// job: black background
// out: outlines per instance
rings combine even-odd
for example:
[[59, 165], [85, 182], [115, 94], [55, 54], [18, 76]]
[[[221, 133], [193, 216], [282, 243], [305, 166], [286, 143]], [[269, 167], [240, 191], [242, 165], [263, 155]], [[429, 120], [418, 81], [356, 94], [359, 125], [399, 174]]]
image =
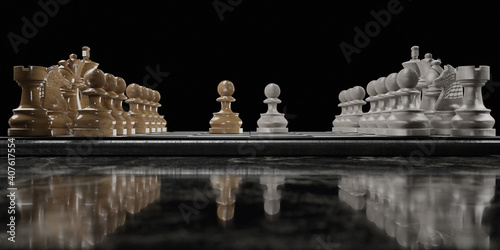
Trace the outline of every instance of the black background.
[[[491, 109], [493, 117], [500, 119], [498, 100], [500, 93], [500, 84], [494, 82], [500, 75], [499, 54], [500, 34], [497, 4], [493, 1], [400, 1], [402, 12], [391, 16], [389, 24], [372, 37], [367, 46], [351, 57], [352, 61], [348, 64], [339, 46], [342, 41], [354, 45], [354, 26], [364, 29], [366, 24], [375, 19], [369, 12], [386, 10], [389, 1], [257, 1], [253, 0], [181, 1], [70, 1], [59, 8], [26, 44], [20, 44], [17, 54], [8, 39], [9, 32], [22, 36], [23, 16], [30, 20], [43, 8], [35, 1], [6, 0], [1, 2], [2, 45], [1, 56], [1, 86], [2, 110], [1, 135], [7, 135], [8, 121], [13, 109], [19, 105], [21, 89], [12, 79], [12, 66], [27, 65], [51, 66], [75, 52], [81, 59], [81, 47], [87, 44], [91, 49], [91, 59], [104, 71], [124, 78], [129, 83], [141, 83], [148, 74], [147, 66], [169, 74], [156, 82], [152, 77], [148, 83], [162, 94], [160, 113], [165, 115], [169, 131], [181, 131], [208, 130], [212, 113], [219, 111], [217, 84], [223, 80], [231, 80], [235, 85], [233, 111], [240, 113], [245, 131], [254, 131], [260, 114], [266, 111], [263, 89], [270, 82], [277, 83], [281, 88], [279, 111], [287, 113], [290, 131], [326, 131], [331, 129], [334, 116], [340, 112], [338, 105], [338, 92], [356, 85], [365, 86], [369, 81], [402, 69], [401, 63], [410, 59], [410, 48], [414, 45], [420, 46], [420, 57], [429, 52], [446, 63], [454, 66], [471, 65], [490, 65], [493, 80], [483, 90], [486, 106]], [[213, 2], [225, 4], [232, 9], [222, 13], [223, 21], [218, 14]]]

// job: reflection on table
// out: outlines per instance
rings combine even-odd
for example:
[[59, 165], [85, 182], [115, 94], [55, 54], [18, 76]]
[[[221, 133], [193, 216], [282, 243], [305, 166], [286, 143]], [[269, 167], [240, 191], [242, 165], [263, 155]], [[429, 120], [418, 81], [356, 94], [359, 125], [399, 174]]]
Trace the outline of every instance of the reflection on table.
[[105, 236], [114, 232], [116, 228], [124, 224], [128, 213], [135, 214], [160, 197], [160, 182], [156, 176], [126, 176], [108, 175], [106, 176], [57, 176], [42, 178], [19, 179], [17, 183], [24, 183], [23, 187], [18, 189], [18, 209], [21, 214], [17, 232], [21, 234], [17, 238], [25, 240], [17, 242], [16, 247], [26, 248], [47, 249], [59, 248], [63, 249], [76, 248], [89, 248], [101, 242]]
[[419, 176], [407, 177], [390, 174], [376, 176], [360, 175], [343, 176], [339, 183], [339, 199], [346, 203], [355, 210], [362, 210], [366, 205], [366, 217], [378, 227], [383, 230], [391, 237], [395, 237], [400, 245], [414, 249], [420, 244], [426, 249], [437, 247], [464, 249], [489, 249], [490, 240], [482, 225], [483, 211], [490, 203], [495, 194], [495, 177], [487, 176], [463, 176], [459, 177], [441, 176]]

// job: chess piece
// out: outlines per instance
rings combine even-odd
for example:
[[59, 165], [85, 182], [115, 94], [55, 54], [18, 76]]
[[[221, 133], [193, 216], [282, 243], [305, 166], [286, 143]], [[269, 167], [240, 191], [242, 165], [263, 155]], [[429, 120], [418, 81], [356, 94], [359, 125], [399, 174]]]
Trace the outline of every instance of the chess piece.
[[125, 112], [123, 109], [122, 103], [123, 101], [128, 99], [124, 94], [125, 91], [127, 87], [124, 79], [120, 77], [116, 77], [116, 87], [114, 91], [118, 96], [113, 103], [114, 107], [114, 108], [118, 113], [118, 114], [124, 118], [126, 123], [125, 126], [126, 134], [130, 135], [135, 134], [135, 129], [134, 127], [136, 122], [135, 121], [131, 116], [129, 112]]
[[389, 95], [387, 95], [388, 91], [389, 91], [386, 87], [386, 77], [380, 77], [375, 83], [375, 89], [377, 93], [376, 97], [379, 98], [377, 105], [377, 111], [379, 112], [379, 116], [378, 116], [376, 121], [377, 129], [375, 130], [375, 134], [378, 135], [385, 135], [385, 130], [387, 127], [386, 119], [390, 116], [390, 112], [388, 112], [386, 106], [390, 105], [389, 104]]
[[368, 118], [367, 117], [366, 120], [367, 129], [365, 131], [366, 134], [376, 134], [377, 124], [377, 120], [380, 114], [378, 106], [378, 103], [379, 97], [377, 97], [377, 93], [375, 87], [376, 82], [377, 81], [373, 80], [372, 81], [368, 83], [366, 90], [368, 92], [369, 96], [366, 100], [370, 105], [370, 109], [368, 113], [367, 112]]
[[153, 132], [151, 128], [152, 128], [151, 125], [152, 121], [148, 115], [147, 110], [148, 101], [147, 101], [149, 93], [148, 92], [147, 88], [143, 86], [139, 86], [140, 90], [140, 97], [141, 103], [139, 103], [139, 112], [143, 115], [144, 115], [145, 124], [147, 129], [147, 132], [145, 133], [149, 133]]
[[344, 90], [339, 93], [338, 98], [340, 102], [337, 106], [341, 108], [341, 113], [338, 115], [336, 115], [334, 120], [332, 123], [333, 125], [332, 132], [342, 132], [344, 126], [346, 113], [347, 113], [347, 104], [346, 106], [347, 101], [346, 94], [346, 90]]
[[151, 133], [155, 133], [160, 131], [157, 131], [157, 121], [155, 117], [154, 118], [153, 107], [154, 103], [153, 101], [155, 97], [154, 96], [154, 92], [152, 89], [144, 87], [145, 91], [146, 89], [146, 94], [145, 98], [146, 98], [145, 109], [145, 113], [146, 113], [148, 118], [150, 121], [150, 129]]
[[119, 95], [113, 91], [117, 88], [117, 81], [115, 76], [109, 73], [105, 73], [105, 84], [103, 88], [107, 93], [107, 95], [103, 97], [103, 107], [111, 111], [111, 114], [116, 123], [115, 127], [117, 135], [127, 135], [126, 125], [126, 121], [122, 114], [123, 113], [116, 109], [115, 108], [114, 102], [122, 102], [117, 99]]
[[396, 78], [397, 83], [400, 88], [402, 88], [395, 93], [399, 96], [399, 101], [397, 110], [393, 110], [387, 120], [388, 129], [386, 131], [386, 135], [399, 136], [430, 136], [429, 121], [425, 115], [423, 110], [417, 108], [417, 100], [419, 91], [415, 88], [418, 83], [418, 74], [413, 70], [409, 68], [405, 68], [399, 72]]
[[263, 193], [264, 203], [264, 210], [266, 214], [271, 215], [275, 215], [279, 213], [280, 209], [281, 190], [277, 190], [279, 185], [284, 185], [285, 181], [285, 176], [262, 176], [258, 179], [260, 179], [260, 184], [267, 186]]
[[[81, 108], [86, 108], [89, 104], [89, 96], [87, 95], [83, 95], [82, 92], [86, 90], [88, 87], [88, 85], [84, 83], [83, 79], [85, 74], [90, 70], [96, 67], [98, 67], [99, 64], [90, 60], [90, 48], [87, 46], [83, 46], [82, 49], [82, 58], [81, 62], [83, 62], [83, 67], [82, 65], [81, 71], [79, 75], [81, 80], [81, 84], [80, 85], [79, 83], [81, 95], [80, 93], [81, 98], [80, 103], [81, 101]], [[73, 59], [74, 60], [77, 58]]]
[[239, 186], [241, 182], [241, 177], [236, 176], [222, 175], [216, 175], [210, 177], [211, 184], [216, 193], [217, 211], [217, 215], [220, 220], [224, 221], [228, 221], [232, 219], [234, 215], [235, 203], [236, 199], [235, 195]]
[[346, 96], [348, 101], [348, 105], [346, 119], [342, 132], [347, 133], [357, 133], [360, 127], [358, 123], [362, 116], [363, 115], [362, 110], [362, 105], [367, 104], [362, 100], [365, 95], [365, 91], [361, 86], [356, 86], [351, 88], [346, 91]]
[[280, 89], [278, 85], [273, 83], [269, 83], [265, 88], [264, 93], [267, 98], [262, 102], [268, 104], [268, 109], [266, 113], [261, 115], [260, 119], [257, 122], [258, 127], [257, 130], [258, 133], [288, 133], [288, 128], [286, 127], [288, 123], [286, 119], [283, 114], [279, 113], [277, 109], [277, 104], [281, 103], [281, 100], [278, 98], [280, 94]]
[[463, 95], [463, 88], [456, 80], [456, 69], [449, 65], [445, 65], [444, 69], [437, 65], [436, 64], [435, 71], [440, 74], [438, 78], [434, 79], [432, 86], [437, 89], [441, 89], [439, 96], [436, 102], [436, 109], [430, 123], [432, 128], [430, 133], [433, 135], [450, 135], [453, 127], [451, 123], [452, 118], [456, 115], [455, 110], [461, 107]]
[[73, 132], [74, 136], [116, 136], [116, 129], [114, 129], [116, 122], [111, 115], [111, 111], [103, 107], [103, 97], [107, 95], [106, 91], [104, 91], [102, 87], [104, 86], [106, 81], [104, 73], [95, 67], [85, 73], [84, 80], [88, 88], [82, 92], [82, 95], [88, 96], [89, 104], [86, 108], [79, 110], [79, 115], [74, 124]]
[[[415, 71], [420, 78], [421, 73], [418, 66], [418, 62], [420, 61], [419, 56], [419, 46], [412, 46], [411, 49], [411, 58], [409, 61], [402, 63], [402, 64], [404, 68], [409, 68]], [[421, 93], [420, 89], [416, 88], [419, 92], [416, 98], [416, 107], [419, 108], [421, 103]]]
[[433, 104], [431, 96], [427, 95], [426, 94], [428, 88], [428, 84], [425, 78], [429, 69], [430, 69], [434, 60], [431, 53], [426, 53], [423, 59], [417, 62], [417, 65], [419, 69], [419, 81], [416, 87], [417, 90], [421, 91], [421, 101], [419, 108], [424, 110], [424, 112], [428, 110], [433, 108]]
[[[74, 70], [80, 68], [84, 64], [80, 60], [76, 60], [76, 55], [71, 53], [70, 59], [66, 60], [60, 60], [58, 64], [59, 64], [59, 72], [70, 82], [70, 86], [64, 86], [60, 89], [68, 105], [67, 110], [68, 115], [73, 122], [75, 121], [78, 115], [78, 110], [81, 109], [80, 96], [80, 85], [82, 85], [80, 76], [78, 82]], [[75, 58], [74, 62], [72, 58]]]
[[455, 110], [456, 114], [452, 119], [452, 125], [454, 129], [450, 132], [452, 136], [495, 136], [496, 132], [493, 128], [495, 122], [494, 118], [489, 114], [491, 110], [486, 108], [483, 103], [481, 89], [490, 78], [490, 66], [480, 66], [476, 68], [473, 66], [461, 66], [457, 68], [456, 79], [458, 83], [464, 87], [464, 94], [461, 107], [459, 109]]
[[242, 120], [239, 118], [238, 113], [233, 113], [231, 109], [231, 102], [233, 102], [237, 99], [231, 97], [235, 90], [233, 83], [229, 81], [225, 80], [220, 82], [217, 89], [220, 97], [215, 100], [221, 103], [221, 109], [218, 113], [213, 113], [213, 117], [209, 123], [211, 127], [208, 132], [211, 134], [237, 134], [243, 132], [242, 125]]
[[161, 129], [157, 132], [167, 132], [167, 126], [166, 128], [167, 122], [166, 120], [165, 120], [163, 115], [159, 115], [158, 110], [158, 108], [162, 106], [159, 102], [161, 98], [161, 94], [157, 91], [154, 91], [155, 95], [155, 97], [154, 102], [156, 103], [155, 106], [155, 114], [158, 115], [158, 119], [159, 123], [158, 128], [160, 128]]
[[423, 96], [422, 100], [421, 109], [425, 110], [425, 114], [430, 121], [432, 119], [435, 113], [436, 105], [438, 98], [442, 91], [442, 89], [438, 88], [433, 84], [435, 79], [439, 77], [444, 68], [440, 67], [441, 62], [439, 59], [431, 61], [431, 66], [426, 72], [425, 77], [424, 75], [425, 81], [427, 86], [423, 92]]
[[26, 68], [22, 66], [14, 66], [13, 71], [14, 79], [22, 89], [21, 99], [19, 107], [13, 110], [14, 115], [9, 120], [8, 136], [51, 136], [51, 132], [50, 127], [52, 122], [46, 110], [41, 106], [40, 97], [40, 89], [46, 78], [47, 72], [45, 67], [35, 66], [30, 66]]
[[126, 94], [130, 98], [124, 102], [129, 104], [130, 108], [129, 112], [128, 112], [135, 121], [135, 134], [145, 133], [150, 133], [149, 126], [149, 121], [146, 120], [146, 115], [142, 111], [140, 106], [143, 102], [140, 98], [142, 94], [142, 90], [140, 86], [134, 83], [133, 83], [126, 87]]
[[51, 118], [52, 123], [50, 128], [52, 136], [65, 135], [71, 135], [72, 120], [68, 117], [67, 112], [67, 104], [61, 92], [62, 87], [70, 88], [71, 84], [60, 72], [58, 66], [54, 65], [47, 69], [47, 79], [44, 84], [43, 88], [44, 90], [44, 94], [42, 102], [42, 107], [46, 109], [50, 118]]

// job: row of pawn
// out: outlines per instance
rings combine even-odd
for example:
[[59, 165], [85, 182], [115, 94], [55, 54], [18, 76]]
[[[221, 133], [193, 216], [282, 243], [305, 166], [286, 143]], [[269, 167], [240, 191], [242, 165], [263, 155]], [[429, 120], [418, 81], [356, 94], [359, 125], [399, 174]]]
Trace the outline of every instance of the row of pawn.
[[[332, 131], [336, 132], [396, 136], [419, 136], [440, 135], [463, 136], [495, 136], [496, 132], [493, 128], [495, 121], [490, 114], [490, 110], [485, 108], [481, 95], [481, 88], [489, 78], [489, 66], [481, 66], [477, 68], [473, 66], [462, 66], [457, 68], [456, 80], [465, 90], [461, 103], [455, 110], [426, 110], [421, 108], [420, 101], [421, 92], [417, 88], [420, 78], [417, 72], [410, 68], [404, 68], [398, 73], [393, 73], [385, 77], [381, 77], [368, 83], [366, 90], [369, 96], [365, 101], [371, 105], [369, 111], [363, 114], [361, 106], [365, 104], [362, 100], [365, 94], [362, 87], [357, 86], [346, 91], [342, 91], [339, 95], [341, 114], [335, 117]], [[437, 78], [443, 70], [440, 66], [440, 61], [436, 60], [432, 65], [425, 78], [430, 84]]]

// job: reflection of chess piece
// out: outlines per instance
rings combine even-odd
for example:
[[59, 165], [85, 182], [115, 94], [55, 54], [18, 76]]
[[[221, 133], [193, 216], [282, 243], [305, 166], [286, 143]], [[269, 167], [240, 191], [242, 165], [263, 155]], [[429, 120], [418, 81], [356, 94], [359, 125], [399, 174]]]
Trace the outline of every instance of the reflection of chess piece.
[[47, 109], [49, 117], [51, 118], [52, 124], [50, 128], [53, 136], [62, 135], [71, 135], [72, 120], [68, 117], [67, 112], [67, 105], [66, 101], [62, 95], [61, 90], [62, 87], [69, 88], [71, 83], [59, 72], [58, 66], [52, 66], [47, 69], [47, 79], [44, 85], [44, 94], [42, 102], [42, 107]]
[[226, 175], [215, 176], [211, 176], [210, 179], [213, 188], [214, 188], [217, 198], [216, 197], [217, 207], [217, 215], [220, 220], [224, 221], [228, 221], [232, 219], [234, 215], [235, 201], [236, 198], [235, 195], [241, 181], [241, 177], [230, 176]]
[[86, 73], [84, 79], [89, 88], [82, 92], [82, 95], [85, 95], [89, 97], [89, 104], [87, 108], [79, 110], [79, 115], [74, 124], [73, 132], [75, 136], [115, 136], [116, 132], [115, 128], [116, 122], [111, 115], [111, 110], [106, 109], [103, 107], [102, 98], [108, 95], [103, 89], [106, 80], [103, 72], [97, 68], [93, 68]]
[[264, 211], [269, 215], [274, 215], [279, 213], [280, 209], [281, 190], [277, 190], [279, 185], [284, 185], [285, 181], [285, 176], [261, 176], [260, 179], [260, 184], [266, 186], [263, 196], [264, 200]]
[[128, 112], [135, 121], [135, 133], [139, 134], [142, 133], [149, 133], [149, 123], [150, 122], [146, 121], [145, 114], [141, 113], [140, 105], [142, 102], [141, 98], [142, 90], [140, 86], [134, 83], [133, 83], [126, 87], [126, 94], [130, 98], [124, 102], [129, 104], [130, 109]]
[[454, 129], [450, 132], [452, 136], [496, 136], [496, 131], [493, 127], [495, 123], [494, 119], [490, 114], [491, 110], [486, 108], [483, 103], [481, 89], [490, 78], [490, 66], [480, 66], [476, 69], [475, 66], [461, 66], [457, 68], [456, 79], [464, 88], [464, 94], [461, 107], [459, 109], [455, 110], [456, 114], [452, 119], [452, 125]]
[[14, 115], [9, 120], [8, 136], [50, 136], [51, 132], [50, 127], [52, 122], [46, 110], [41, 106], [40, 95], [40, 90], [47, 76], [46, 67], [32, 66], [26, 68], [22, 66], [16, 66], [13, 68], [14, 72], [14, 79], [22, 89], [21, 99], [19, 107], [13, 110]]
[[242, 125], [242, 120], [238, 117], [238, 113], [234, 113], [231, 109], [231, 102], [235, 102], [237, 100], [232, 96], [235, 90], [233, 83], [229, 81], [225, 80], [225, 81], [220, 82], [217, 89], [220, 96], [216, 101], [221, 103], [221, 109], [218, 113], [213, 113], [213, 117], [209, 122], [211, 127], [209, 130], [209, 134], [237, 134], [243, 132]]

